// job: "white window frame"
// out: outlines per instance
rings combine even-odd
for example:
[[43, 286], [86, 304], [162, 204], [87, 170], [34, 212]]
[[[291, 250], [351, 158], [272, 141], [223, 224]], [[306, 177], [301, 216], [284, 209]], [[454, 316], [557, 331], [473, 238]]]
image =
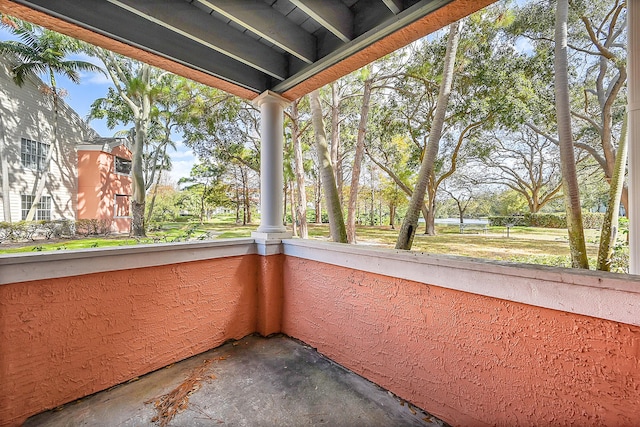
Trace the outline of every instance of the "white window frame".
[[46, 166], [45, 162], [50, 145], [51, 144], [44, 143], [26, 138], [21, 138], [20, 157], [21, 165], [26, 168], [40, 171], [44, 170]]
[[[34, 217], [34, 221], [50, 221], [52, 216], [51, 208], [52, 204], [52, 200], [51, 196], [47, 195], [42, 195], [40, 199], [39, 203], [36, 209]], [[28, 213], [35, 197], [34, 195], [28, 194], [21, 194], [21, 219], [26, 220]]]

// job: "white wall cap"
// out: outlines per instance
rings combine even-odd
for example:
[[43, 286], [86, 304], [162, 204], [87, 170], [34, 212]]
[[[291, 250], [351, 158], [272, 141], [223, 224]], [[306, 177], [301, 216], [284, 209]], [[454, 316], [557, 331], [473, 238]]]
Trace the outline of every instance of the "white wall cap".
[[428, 254], [423, 252], [403, 251], [297, 239], [283, 240], [284, 255], [297, 257], [446, 288], [557, 310], [616, 321], [640, 326], [640, 276], [593, 271], [475, 259], [464, 257]]

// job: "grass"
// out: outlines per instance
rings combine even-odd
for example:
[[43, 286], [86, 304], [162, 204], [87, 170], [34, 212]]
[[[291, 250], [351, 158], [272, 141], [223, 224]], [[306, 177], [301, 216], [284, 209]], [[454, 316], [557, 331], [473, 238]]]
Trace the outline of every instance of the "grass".
[[[412, 250], [438, 254], [446, 254], [496, 260], [560, 266], [570, 266], [570, 257], [566, 230], [525, 227], [510, 227], [508, 238], [505, 227], [490, 227], [488, 234], [460, 234], [458, 225], [436, 225], [437, 236], [423, 235], [421, 230], [416, 234]], [[71, 240], [44, 241], [16, 244], [3, 243], [0, 247], [0, 254], [68, 250], [99, 247], [122, 246], [144, 243], [157, 243], [177, 241], [249, 237], [258, 226], [254, 224], [246, 225], [235, 224], [234, 218], [226, 216], [203, 224], [188, 222], [178, 222], [164, 223], [156, 229], [150, 229], [147, 238], [135, 239], [125, 236], [90, 237]], [[394, 248], [398, 230], [393, 230], [388, 226], [357, 226], [358, 244]], [[585, 230], [588, 257], [593, 266], [597, 257], [599, 230]], [[313, 239], [329, 240], [330, 236], [328, 224], [309, 224], [309, 236]]]

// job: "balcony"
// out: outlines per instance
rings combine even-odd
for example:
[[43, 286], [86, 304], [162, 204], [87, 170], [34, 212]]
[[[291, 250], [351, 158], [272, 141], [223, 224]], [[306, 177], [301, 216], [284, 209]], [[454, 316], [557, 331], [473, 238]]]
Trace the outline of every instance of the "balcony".
[[[182, 360], [193, 366], [196, 354], [208, 360], [242, 348], [243, 357], [259, 354], [260, 342], [285, 339], [284, 354], [307, 351], [310, 346], [329, 359], [391, 392], [395, 409], [420, 408], [452, 425], [640, 425], [640, 279], [636, 277], [535, 266], [527, 266], [293, 239], [275, 240], [234, 239], [225, 241], [88, 250], [75, 252], [10, 256], [0, 258], [0, 425], [19, 425], [32, 416], [157, 371], [164, 374], [175, 368], [159, 370]], [[220, 386], [228, 359], [217, 361], [213, 371], [217, 378], [206, 383], [207, 388]], [[235, 403], [262, 405], [262, 395], [248, 393]], [[283, 334], [304, 344], [280, 336], [264, 341], [252, 335]], [[294, 383], [281, 369], [270, 376]], [[144, 383], [145, 377], [112, 391]], [[68, 408], [90, 403], [98, 394]], [[217, 389], [212, 399], [231, 389]], [[340, 369], [336, 378], [353, 374]], [[241, 340], [215, 350], [229, 340]], [[290, 425], [301, 421], [291, 414]], [[233, 405], [233, 393], [224, 396]]]

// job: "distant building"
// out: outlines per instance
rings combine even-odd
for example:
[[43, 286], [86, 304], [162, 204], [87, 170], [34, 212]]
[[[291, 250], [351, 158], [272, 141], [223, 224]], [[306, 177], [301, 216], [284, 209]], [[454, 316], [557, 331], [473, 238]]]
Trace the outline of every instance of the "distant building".
[[113, 231], [123, 232], [129, 230], [129, 196], [131, 192], [131, 181], [127, 175], [130, 164], [131, 154], [121, 139], [103, 139], [74, 111], [63, 101], [59, 101], [57, 144], [52, 145], [53, 125], [54, 117], [51, 98], [45, 94], [46, 85], [35, 75], [30, 76], [21, 88], [12, 81], [10, 60], [0, 57], [0, 221], [15, 222], [25, 219], [34, 198], [38, 182], [44, 177], [45, 161], [49, 150], [53, 150], [51, 163], [47, 172], [45, 188], [35, 214], [34, 220], [53, 220], [85, 218], [108, 219], [113, 221], [112, 226]]
[[130, 203], [130, 196], [132, 192], [130, 175], [131, 171], [131, 152], [121, 138], [100, 138], [89, 143], [84, 143], [76, 146], [77, 152], [77, 219], [108, 219], [112, 221], [112, 230], [116, 232], [128, 232], [131, 226]]

